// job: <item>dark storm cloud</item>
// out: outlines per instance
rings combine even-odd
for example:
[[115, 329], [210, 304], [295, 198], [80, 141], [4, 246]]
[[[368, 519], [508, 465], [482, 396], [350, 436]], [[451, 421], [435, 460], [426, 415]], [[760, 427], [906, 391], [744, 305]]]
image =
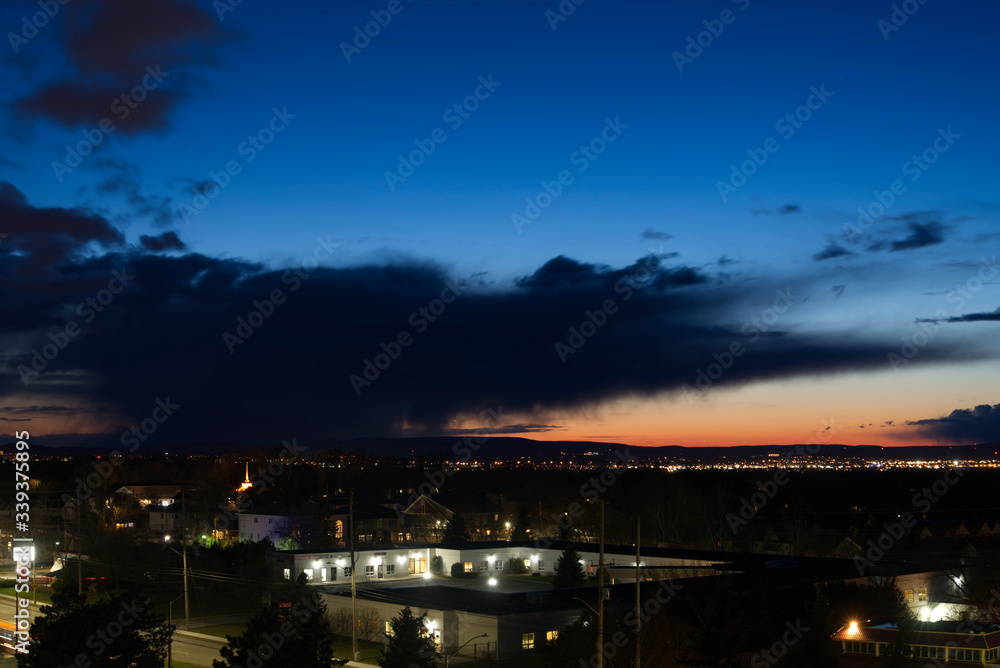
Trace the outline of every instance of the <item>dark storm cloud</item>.
[[927, 322], [938, 323], [942, 322], [949, 323], [988, 322], [993, 321], [1000, 321], [1000, 306], [997, 309], [991, 312], [972, 313], [940, 319], [920, 319], [919, 322]]
[[893, 252], [917, 249], [942, 243], [944, 240], [944, 228], [939, 222], [933, 222], [921, 223], [915, 222], [907, 224], [910, 232], [905, 238], [892, 241], [890, 250]]
[[[83, 211], [32, 208], [12, 185], [1, 189], [4, 222], [15, 221], [16, 230], [0, 249], [17, 248], [0, 262], [0, 394], [4, 404], [84, 406], [89, 418], [121, 416], [106, 428], [118, 432], [150, 415], [158, 398], [181, 406], [157, 431], [153, 447], [176, 439], [237, 441], [411, 433], [415, 429], [446, 431], [453, 416], [495, 409], [537, 415], [588, 407], [617, 398], [680, 391], [738, 341], [747, 349], [712, 386], [734, 387], [763, 380], [886, 367], [886, 352], [897, 343], [860, 330], [851, 336], [797, 328], [783, 320], [756, 334], [751, 324], [776, 303], [804, 311], [807, 289], [759, 280], [733, 283], [652, 254], [622, 268], [580, 262], [560, 255], [516, 282], [485, 286], [455, 277], [436, 263], [405, 261], [340, 268], [317, 268], [315, 263], [274, 271], [253, 263], [194, 254], [170, 255], [120, 247], [122, 235], [103, 219]], [[72, 319], [83, 330], [25, 386], [20, 369]], [[555, 346], [612, 299], [615, 310], [564, 364]], [[78, 307], [106, 288], [115, 271], [135, 276], [110, 304], [87, 322]], [[942, 344], [921, 352], [920, 363], [947, 360], [959, 353]], [[349, 377], [366, 374], [373, 382], [357, 392]], [[27, 271], [41, 255], [48, 258], [44, 275]], [[310, 260], [334, 242], [319, 238]], [[47, 245], [51, 236], [66, 238], [54, 253]], [[529, 422], [517, 429], [555, 428]], [[409, 337], [409, 346], [397, 346], [401, 333]]]
[[801, 212], [801, 206], [794, 204], [785, 204], [775, 211], [764, 207], [751, 209], [751, 213], [754, 215], [787, 215]]
[[[3, 233], [7, 235], [0, 247], [0, 258], [6, 258], [6, 262], [0, 265], [0, 276], [7, 275], [16, 268], [23, 274], [37, 274], [73, 259], [90, 244], [110, 248], [122, 245], [125, 237], [105, 219], [88, 211], [55, 207], [47, 208], [35, 208], [28, 203], [23, 193], [9, 183], [0, 181], [0, 223]], [[14, 253], [20, 255], [17, 262], [11, 261]]]
[[643, 240], [660, 240], [662, 241], [674, 238], [674, 235], [668, 233], [655, 230], [652, 228], [647, 228], [641, 233], [640, 238]]
[[905, 425], [918, 427], [918, 431], [924, 436], [940, 442], [957, 443], [986, 443], [1000, 440], [1000, 404], [992, 406], [986, 404], [970, 409], [956, 409], [945, 417], [907, 421]]
[[[550, 425], [526, 423], [489, 427], [489, 434], [507, 434], [540, 433], [561, 429], [565, 428], [560, 425]], [[444, 430], [444, 435], [452, 436], [473, 435], [479, 435], [483, 433], [482, 428], [472, 429], [457, 429], [453, 428]]]
[[[169, 126], [169, 115], [178, 104], [192, 93], [193, 80], [184, 70], [189, 66], [211, 65], [217, 61], [217, 47], [226, 40], [213, 13], [191, 1], [74, 0], [63, 7], [60, 16], [60, 47], [68, 63], [60, 78], [45, 82], [17, 105], [22, 112], [44, 116], [64, 127], [96, 127], [104, 117], [115, 121], [116, 129], [126, 135], [163, 129]], [[147, 95], [135, 105], [112, 107], [113, 102], [137, 86], [146, 86]], [[150, 79], [150, 71], [161, 73]]]
[[831, 240], [823, 250], [813, 255], [813, 259], [819, 261], [840, 257], [854, 255], [852, 251], [846, 249]]
[[177, 232], [169, 231], [157, 236], [140, 235], [140, 242], [144, 248], [152, 252], [162, 252], [168, 250], [182, 251], [186, 250], [186, 246], [176, 233]]

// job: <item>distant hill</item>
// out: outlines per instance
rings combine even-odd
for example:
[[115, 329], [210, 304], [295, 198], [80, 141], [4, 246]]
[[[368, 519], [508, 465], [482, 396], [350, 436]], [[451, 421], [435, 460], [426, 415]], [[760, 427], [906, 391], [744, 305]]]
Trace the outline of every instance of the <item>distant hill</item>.
[[[330, 439], [299, 443], [306, 448], [307, 458], [321, 451], [386, 457], [415, 458], [440, 457], [473, 461], [487, 461], [500, 458], [530, 458], [535, 461], [569, 458], [580, 461], [590, 458], [601, 460], [613, 458], [616, 453], [623, 453], [640, 460], [659, 460], [682, 462], [714, 462], [766, 458], [770, 455], [784, 458], [797, 449], [802, 453], [804, 445], [747, 445], [727, 447], [635, 446], [619, 443], [572, 441], [543, 441], [511, 436], [489, 436], [478, 446], [472, 438], [466, 443], [464, 436], [444, 437]], [[821, 445], [820, 454], [827, 457], [877, 459], [888, 455], [895, 459], [918, 460], [998, 458], [1000, 441], [986, 444], [942, 446], [937, 445], [888, 447], [873, 445]], [[136, 454], [153, 454], [163, 452], [187, 456], [209, 454], [246, 453], [255, 448], [275, 451], [280, 449], [280, 443], [221, 443], [189, 442], [173, 444], [164, 448], [140, 448]], [[106, 455], [114, 448], [110, 439], [95, 439], [85, 444], [56, 447], [48, 442], [58, 439], [31, 439], [31, 452], [37, 456], [56, 455], [83, 456]], [[6, 454], [14, 450], [14, 440], [0, 444], [0, 449]]]

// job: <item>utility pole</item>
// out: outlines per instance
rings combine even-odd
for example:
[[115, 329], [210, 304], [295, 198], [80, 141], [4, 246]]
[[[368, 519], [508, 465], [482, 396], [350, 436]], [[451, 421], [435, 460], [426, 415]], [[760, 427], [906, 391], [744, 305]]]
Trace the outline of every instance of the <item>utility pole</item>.
[[640, 539], [641, 519], [637, 515], [636, 552], [636, 559], [635, 576], [636, 580], [635, 587], [635, 604], [636, 626], [636, 635], [635, 639], [636, 645], [636, 649], [635, 668], [641, 668], [641, 619], [640, 610], [641, 606], [640, 585]]
[[186, 511], [184, 491], [182, 490], [181, 494], [182, 498], [182, 536], [183, 550], [182, 554], [183, 574], [184, 601], [185, 611], [185, 631], [190, 629], [188, 585], [187, 548], [186, 523]]
[[81, 518], [82, 510], [81, 511], [82, 503], [78, 498], [77, 503], [77, 537], [76, 537], [78, 557], [78, 594], [83, 596], [82, 561], [82, 532], [81, 528], [82, 524]]
[[604, 542], [605, 538], [604, 531], [604, 500], [600, 499], [600, 542], [599, 565], [599, 575], [598, 580], [599, 586], [598, 597], [598, 631], [597, 654], [598, 659], [597, 668], [603, 668], [603, 655], [604, 619], [603, 615], [604, 607]]
[[351, 586], [352, 608], [352, 655], [354, 661], [360, 661], [360, 654], [358, 648], [358, 640], [357, 636], [358, 628], [356, 589], [356, 564], [355, 541], [355, 533], [353, 521], [353, 512], [354, 490], [350, 490], [349, 511], [350, 548], [351, 558]]

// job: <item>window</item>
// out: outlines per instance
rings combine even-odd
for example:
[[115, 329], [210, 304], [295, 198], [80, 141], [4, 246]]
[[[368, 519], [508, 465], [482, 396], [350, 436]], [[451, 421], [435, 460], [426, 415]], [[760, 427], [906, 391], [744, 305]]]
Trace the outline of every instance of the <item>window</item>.
[[270, 526], [273, 522], [273, 518], [268, 518], [268, 523]]
[[876, 653], [876, 643], [858, 642], [844, 642], [844, 649], [845, 653], [851, 653], [874, 654]]
[[283, 576], [285, 580], [290, 580], [290, 569], [286, 568], [284, 569], [283, 570]]
[[350, 567], [344, 567], [344, 573], [345, 577], [351, 577], [352, 573], [352, 568]]
[[528, 633], [522, 635], [522, 650], [529, 650], [534, 648], [534, 633]]
[[304, 569], [303, 571], [306, 576], [307, 580], [308, 581], [312, 581], [314, 577], [314, 573], [313, 569], [309, 568], [310, 569]]
[[488, 561], [484, 560], [483, 559], [480, 563], [480, 571], [484, 571], [488, 570]]
[[559, 632], [558, 630], [554, 630], [546, 632], [546, 642], [551, 643], [555, 642], [558, 638]]
[[912, 589], [908, 589], [904, 591], [904, 597], [907, 602], [912, 603], [914, 599], [914, 593]]
[[469, 561], [471, 562], [464, 562], [464, 572], [469, 573], [473, 572], [473, 562]]
[[321, 568], [320, 571], [321, 579], [322, 583], [327, 581], [327, 572], [326, 568]]
[[941, 647], [919, 646], [913, 646], [913, 656], [916, 658], [945, 658], [945, 648]]
[[339, 539], [343, 539], [344, 524], [342, 520], [336, 520], [334, 527], [335, 534], [335, 538]]
[[420, 557], [418, 558], [409, 558], [409, 574], [421, 574], [427, 571], [427, 557]]
[[374, 576], [375, 570], [375, 569], [374, 565], [368, 565], [366, 566], [365, 567], [365, 575], [366, 577], [370, 577]]
[[390, 576], [394, 575], [395, 569], [395, 564], [387, 564], [385, 568], [386, 570], [386, 574]]
[[253, 519], [254, 524], [256, 524], [258, 523], [258, 519], [259, 518], [255, 517]]
[[391, 623], [390, 621], [386, 621], [385, 624], [385, 633], [386, 635], [391, 637], [393, 634], [392, 630]]
[[927, 587], [921, 587], [918, 591], [918, 601], [928, 601], [928, 591]]
[[498, 571], [503, 570], [503, 562], [501, 559], [497, 559], [494, 563], [494, 570]]
[[948, 660], [954, 659], [968, 661], [981, 662], [981, 650], [977, 650], [951, 647], [948, 650]]
[[544, 571], [545, 569], [545, 564], [544, 560], [539, 559], [538, 562], [538, 570], [540, 571]]
[[523, 558], [523, 563], [525, 570], [531, 570], [531, 560], [527, 558], [525, 558], [524, 560]]

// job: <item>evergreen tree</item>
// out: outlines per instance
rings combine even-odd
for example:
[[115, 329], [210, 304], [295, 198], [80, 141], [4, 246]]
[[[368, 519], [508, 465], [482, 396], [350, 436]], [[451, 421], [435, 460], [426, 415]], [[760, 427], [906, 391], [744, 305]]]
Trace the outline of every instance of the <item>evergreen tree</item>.
[[470, 539], [466, 522], [463, 516], [459, 513], [454, 513], [452, 517], [447, 523], [445, 527], [442, 542], [448, 543], [459, 542], [468, 542]]
[[52, 605], [41, 607], [41, 615], [35, 618], [31, 632], [30, 653], [17, 655], [17, 665], [21, 668], [50, 668], [63, 665], [77, 665], [78, 656], [83, 655], [91, 668], [115, 668], [126, 665], [136, 668], [162, 668], [167, 655], [167, 647], [174, 628], [167, 625], [164, 617], [150, 613], [151, 603], [147, 600], [121, 596], [88, 604], [84, 597], [69, 591], [63, 591], [53, 596]]
[[311, 593], [301, 597], [284, 615], [276, 605], [267, 605], [248, 621], [244, 633], [238, 636], [227, 636], [228, 643], [219, 650], [223, 660], [213, 660], [213, 668], [239, 668], [254, 664], [265, 665], [269, 668], [330, 668], [343, 665], [348, 661], [334, 659], [332, 636], [325, 615], [325, 604]]
[[515, 541], [530, 539], [530, 519], [526, 504], [521, 504], [511, 532], [510, 540]]
[[415, 618], [408, 606], [401, 610], [400, 615], [390, 621], [391, 634], [387, 634], [388, 644], [378, 661], [380, 668], [434, 668], [436, 661], [435, 645], [425, 626], [425, 614]]
[[581, 563], [579, 553], [573, 548], [572, 544], [568, 544], [557, 561], [555, 567], [555, 574], [553, 582], [553, 586], [557, 588], [575, 587], [583, 585], [586, 578], [585, 572]]

